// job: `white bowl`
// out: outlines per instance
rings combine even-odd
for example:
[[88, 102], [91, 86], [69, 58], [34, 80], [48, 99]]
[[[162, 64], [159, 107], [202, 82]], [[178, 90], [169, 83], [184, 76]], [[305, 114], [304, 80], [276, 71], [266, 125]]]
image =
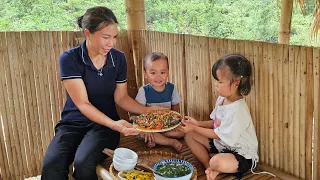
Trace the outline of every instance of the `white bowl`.
[[119, 159], [115, 157], [113, 157], [113, 162], [115, 162], [119, 164], [132, 165], [136, 165], [137, 164], [137, 160], [133, 161], [131, 161]]
[[113, 163], [114, 167], [117, 171], [124, 171], [134, 169], [135, 165], [136, 167], [136, 163], [134, 164], [122, 164], [114, 161]]
[[117, 148], [116, 150], [115, 148], [114, 155], [115, 156], [121, 159], [132, 160], [137, 160], [138, 158], [138, 157], [137, 153], [127, 148]]
[[136, 163], [137, 161], [137, 159], [127, 159], [119, 157], [115, 155], [113, 156], [113, 160], [114, 160], [122, 164], [131, 163]]
[[190, 173], [184, 176], [178, 177], [165, 177], [155, 173], [153, 173], [155, 177], [156, 180], [190, 180], [193, 172], [194, 170], [193, 166], [188, 162], [183, 160], [177, 159], [168, 159], [170, 160], [165, 160], [157, 162], [152, 168], [154, 170], [156, 170], [159, 165], [172, 163], [176, 163], [183, 164], [189, 167], [190, 171]]

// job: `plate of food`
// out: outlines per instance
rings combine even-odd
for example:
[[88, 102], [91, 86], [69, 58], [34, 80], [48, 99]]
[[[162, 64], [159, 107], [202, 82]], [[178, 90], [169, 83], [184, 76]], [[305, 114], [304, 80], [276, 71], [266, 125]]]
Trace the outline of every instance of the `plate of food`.
[[129, 119], [133, 121], [133, 125], [135, 125], [137, 129], [138, 130], [144, 132], [162, 132], [169, 131], [177, 127], [181, 124], [182, 116], [181, 114], [175, 111], [169, 110], [155, 110], [157, 111], [152, 111], [148, 113], [142, 114], [138, 116], [131, 116]]

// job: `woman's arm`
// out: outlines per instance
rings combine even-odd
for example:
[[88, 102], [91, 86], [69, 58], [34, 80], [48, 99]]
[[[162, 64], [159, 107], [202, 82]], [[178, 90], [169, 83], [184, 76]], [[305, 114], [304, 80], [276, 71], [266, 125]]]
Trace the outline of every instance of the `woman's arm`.
[[131, 112], [131, 113], [140, 114], [152, 111], [153, 110], [166, 109], [156, 106], [147, 107], [142, 105], [133, 99], [128, 95], [127, 88], [127, 83], [118, 83], [117, 82], [116, 87], [114, 94], [115, 103], [125, 110]]
[[140, 132], [132, 128], [127, 128], [133, 126], [128, 123], [120, 121], [115, 121], [111, 119], [100, 111], [89, 102], [86, 89], [84, 83], [82, 79], [70, 79], [68, 80], [64, 80], [63, 82], [66, 89], [72, 100], [82, 114], [92, 121], [110, 128], [116, 131], [118, 131], [124, 134], [125, 135], [130, 135], [137, 134]]

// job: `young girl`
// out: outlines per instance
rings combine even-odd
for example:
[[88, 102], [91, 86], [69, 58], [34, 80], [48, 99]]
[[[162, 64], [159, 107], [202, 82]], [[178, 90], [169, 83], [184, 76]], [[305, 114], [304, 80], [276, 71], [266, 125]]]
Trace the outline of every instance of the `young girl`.
[[[147, 80], [150, 83], [140, 88], [136, 97], [136, 101], [143, 105], [148, 106], [158, 106], [168, 108], [175, 111], [179, 111], [179, 103], [182, 101], [177, 90], [173, 84], [167, 81], [169, 70], [168, 58], [163, 54], [159, 52], [154, 52], [147, 55], [144, 60], [144, 76]], [[182, 144], [175, 138], [180, 138], [184, 136], [184, 133], [179, 131], [169, 131], [164, 133], [140, 133], [139, 137], [142, 137], [148, 144], [150, 148], [156, 145], [154, 144], [167, 145], [172, 146], [176, 151], [180, 152], [182, 148]]]
[[[186, 133], [185, 140], [190, 149], [195, 156], [206, 168], [205, 172], [208, 180], [214, 180], [219, 173], [234, 173], [239, 179], [249, 170], [254, 168], [258, 160], [258, 156], [257, 151], [258, 147], [258, 143], [254, 127], [248, 107], [243, 97], [249, 94], [251, 89], [250, 78], [251, 80], [251, 64], [244, 56], [231, 54], [221, 58], [212, 66], [212, 74], [216, 81], [216, 90], [219, 95], [215, 108], [209, 117], [213, 120], [205, 121], [198, 121], [191, 117], [186, 117], [182, 125], [178, 129]], [[210, 153], [216, 154], [210, 159]]]

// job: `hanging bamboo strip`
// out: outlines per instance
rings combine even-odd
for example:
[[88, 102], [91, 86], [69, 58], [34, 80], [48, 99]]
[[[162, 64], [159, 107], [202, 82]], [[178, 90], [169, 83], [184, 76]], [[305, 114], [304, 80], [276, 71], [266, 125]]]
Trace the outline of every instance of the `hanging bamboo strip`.
[[[264, 131], [265, 131], [264, 125], [265, 119], [263, 114], [264, 112], [264, 96], [262, 95], [265, 95], [264, 90], [264, 78], [263, 59], [263, 43], [259, 43], [259, 49], [258, 47], [259, 56], [258, 60], [259, 72], [259, 94], [261, 95], [259, 101], [260, 101], [258, 109], [259, 109], [259, 130], [258, 134], [259, 138], [258, 141], [261, 142], [266, 142], [265, 139], [266, 135], [265, 137]], [[260, 143], [259, 149], [260, 161], [261, 163], [265, 163], [265, 149], [266, 151], [265, 143]]]
[[301, 93], [300, 100], [301, 104], [299, 106], [300, 111], [300, 115], [299, 119], [303, 120], [303, 122], [300, 122], [299, 126], [299, 131], [300, 133], [298, 134], [301, 145], [300, 150], [300, 160], [301, 164], [299, 170], [299, 175], [301, 178], [305, 178], [305, 164], [304, 164], [306, 161], [305, 155], [306, 144], [305, 137], [306, 133], [305, 129], [306, 125], [305, 126], [306, 120], [306, 111], [305, 113], [306, 107], [306, 88], [304, 88], [309, 86], [306, 81], [306, 70], [307, 72], [306, 65], [306, 49], [305, 47], [301, 47], [301, 52], [300, 71], [301, 75], [300, 84], [300, 95]]
[[55, 51], [55, 53], [54, 51], [56, 61], [55, 70], [56, 72], [55, 77], [57, 89], [58, 100], [59, 108], [59, 112], [61, 112], [63, 108], [63, 102], [64, 104], [63, 97], [67, 95], [65, 94], [63, 94], [63, 88], [62, 83], [60, 79], [60, 75], [59, 62], [60, 57], [63, 51], [61, 41], [61, 32], [53, 32], [53, 40], [55, 43], [55, 45], [53, 47]]
[[30, 37], [30, 42], [32, 42], [30, 46], [31, 50], [33, 63], [32, 66], [34, 71], [33, 75], [34, 87], [34, 102], [35, 102], [34, 106], [34, 110], [36, 117], [36, 119], [34, 121], [34, 130], [36, 133], [36, 137], [38, 146], [34, 147], [37, 148], [38, 148], [38, 153], [37, 155], [39, 160], [43, 159], [42, 158], [43, 152], [44, 151], [43, 144], [43, 136], [41, 132], [41, 127], [42, 127], [40, 119], [41, 119], [42, 115], [39, 111], [39, 109], [41, 106], [40, 102], [39, 101], [39, 90], [38, 86], [39, 82], [37, 63], [38, 57], [39, 50], [38, 52], [39, 42], [40, 44], [38, 36], [41, 34], [34, 32], [36, 33], [32, 33]]
[[[299, 129], [300, 123], [299, 125], [300, 119], [300, 108], [301, 104], [300, 99], [300, 92], [301, 94], [300, 86], [301, 76], [300, 78], [301, 73], [301, 69], [300, 65], [303, 60], [303, 56], [302, 58], [301, 55], [300, 47], [296, 46], [295, 48], [294, 46], [294, 72], [293, 70], [294, 78], [294, 82], [296, 82], [295, 86], [294, 87], [294, 92], [293, 94], [295, 98], [294, 97], [294, 101], [293, 120], [292, 118], [293, 124], [293, 147], [300, 147], [300, 141], [299, 143], [300, 135], [299, 136], [300, 127]], [[299, 177], [299, 170], [300, 148], [294, 148], [293, 151], [293, 163], [294, 161], [293, 168], [293, 174], [297, 177]]]
[[46, 104], [48, 107], [48, 117], [47, 128], [49, 140], [47, 143], [48, 144], [51, 140], [54, 134], [54, 125], [55, 127], [57, 117], [55, 117], [56, 105], [53, 103], [54, 99], [54, 95], [53, 86], [54, 82], [52, 80], [53, 73], [52, 72], [51, 57], [52, 57], [51, 53], [50, 40], [51, 33], [49, 32], [44, 32], [43, 36], [44, 38], [44, 53], [45, 55], [43, 60], [44, 60], [46, 68], [45, 67], [47, 75], [45, 76], [47, 83], [47, 85], [45, 86], [47, 90], [47, 104]]
[[[57, 83], [56, 74], [58, 73], [56, 69], [56, 64], [58, 60], [58, 57], [56, 57], [54, 44], [57, 42], [54, 42], [54, 34], [53, 32], [49, 32], [48, 39], [48, 53], [50, 53], [50, 55], [48, 58], [48, 71], [50, 78], [49, 76], [50, 94], [51, 94], [50, 98], [52, 115], [52, 120], [50, 124], [52, 130], [54, 130], [54, 128], [58, 120], [60, 120], [59, 104], [58, 95]], [[51, 140], [54, 134], [52, 131], [51, 138]]]
[[10, 70], [9, 79], [8, 77], [9, 93], [9, 98], [11, 118], [12, 118], [11, 125], [13, 133], [15, 150], [17, 154], [17, 163], [18, 177], [21, 178], [24, 173], [23, 167], [25, 166], [25, 162], [23, 158], [22, 159], [23, 148], [23, 144], [21, 144], [21, 140], [22, 140], [21, 134], [19, 134], [19, 124], [21, 123], [17, 123], [21, 120], [20, 112], [21, 113], [20, 105], [22, 101], [19, 100], [18, 89], [17, 81], [19, 80], [19, 70], [17, 66], [17, 61], [18, 57], [17, 52], [15, 38], [16, 33], [11, 32], [7, 34], [8, 42], [8, 52], [10, 61], [8, 63]]
[[314, 49], [313, 52], [313, 73], [314, 79], [313, 77], [314, 89], [314, 138], [314, 148], [313, 157], [314, 155], [313, 177], [320, 177], [320, 56], [319, 49]]
[[[253, 42], [253, 61], [252, 66], [253, 64], [252, 80], [251, 80], [253, 84], [252, 88], [254, 89], [253, 102], [254, 102], [253, 106], [255, 107], [254, 110], [255, 111], [253, 116], [254, 124], [258, 140], [259, 138], [260, 140], [259, 129], [260, 122], [259, 111], [259, 72], [259, 43], [255, 42]], [[259, 144], [260, 146], [260, 143]]]
[[265, 137], [265, 141], [263, 142], [266, 142], [265, 151], [263, 155], [265, 159], [265, 161], [264, 162], [269, 165], [270, 163], [270, 156], [267, 154], [270, 154], [269, 139], [270, 141], [269, 128], [269, 102], [269, 96], [270, 94], [268, 86], [269, 82], [269, 69], [268, 71], [269, 63], [269, 56], [268, 45], [269, 44], [265, 43], [263, 45], [263, 63], [262, 65], [264, 77], [263, 75], [263, 81], [264, 94], [263, 99], [264, 103], [263, 108], [264, 126], [263, 131]]
[[279, 119], [279, 101], [280, 101], [278, 92], [279, 86], [278, 79], [280, 78], [278, 74], [278, 67], [280, 59], [279, 55], [283, 48], [279, 45], [273, 45], [272, 48], [272, 53], [273, 51], [272, 58], [272, 64], [273, 74], [272, 78], [273, 88], [272, 90], [273, 98], [274, 99], [272, 103], [273, 109], [273, 127], [274, 125], [273, 131], [274, 147], [274, 151], [273, 156], [274, 154], [274, 160], [273, 167], [279, 168], [279, 150], [280, 152], [279, 140], [280, 136], [279, 135], [280, 131], [279, 126], [280, 117]]
[[28, 176], [32, 176], [31, 168], [28, 167], [28, 162], [30, 162], [30, 157], [31, 155], [29, 150], [30, 150], [28, 139], [23, 138], [28, 136], [26, 134], [28, 130], [26, 123], [27, 119], [26, 114], [27, 99], [26, 98], [25, 88], [26, 86], [22, 83], [26, 81], [26, 78], [25, 73], [23, 67], [23, 63], [21, 63], [21, 61], [23, 62], [23, 51], [21, 33], [16, 33], [14, 37], [15, 37], [15, 39], [17, 50], [17, 58], [15, 62], [15, 66], [18, 71], [17, 76], [16, 82], [17, 86], [17, 92], [19, 93], [18, 98], [19, 98], [20, 112], [20, 117], [17, 122], [20, 139], [21, 151], [21, 152], [25, 153], [22, 156], [23, 165], [23, 169], [24, 175]]
[[314, 101], [313, 92], [314, 88], [313, 81], [313, 59], [312, 57], [313, 53], [313, 49], [311, 48], [307, 48], [306, 65], [306, 70], [307, 68], [306, 79], [307, 85], [305, 86], [306, 92], [306, 102], [305, 106], [306, 106], [305, 110], [306, 114], [305, 121], [306, 119], [304, 131], [306, 132], [305, 137], [305, 148], [306, 146], [305, 153], [305, 157], [306, 161], [302, 164], [305, 165], [305, 170], [306, 176], [304, 177], [308, 180], [312, 180], [312, 145], [313, 129], [314, 109]]
[[289, 129], [289, 124], [288, 120], [289, 114], [289, 69], [289, 46], [284, 45], [284, 59], [282, 68], [283, 90], [282, 94], [284, 98], [283, 101], [283, 112], [282, 116], [283, 122], [283, 137], [282, 135], [283, 141], [283, 165], [282, 170], [284, 170], [284, 172], [289, 172], [289, 154], [288, 150], [289, 146], [288, 147]]
[[0, 63], [4, 65], [0, 67], [0, 86], [1, 84], [0, 93], [0, 127], [1, 133], [0, 137], [1, 155], [3, 159], [0, 163], [1, 172], [2, 172], [0, 177], [3, 179], [7, 179], [12, 178], [14, 174], [12, 167], [13, 160], [11, 148], [11, 142], [13, 142], [13, 140], [11, 141], [9, 133], [9, 127], [8, 123], [10, 118], [10, 114], [8, 108], [7, 89], [6, 76], [5, 65], [5, 61], [7, 61], [8, 55], [6, 43], [7, 41], [5, 34], [6, 33], [0, 33]]
[[[208, 46], [209, 54], [209, 58], [210, 56], [209, 63], [210, 70], [209, 72], [212, 72], [212, 67], [218, 58], [217, 56], [216, 39], [214, 38], [209, 38], [209, 48]], [[213, 78], [212, 73], [211, 73], [209, 82], [211, 82], [211, 91], [210, 93], [212, 94], [211, 98], [213, 99], [209, 99], [210, 105], [211, 105], [210, 109], [213, 110], [215, 108], [215, 104], [217, 97], [217, 93], [215, 89], [216, 88], [215, 83], [216, 80]]]
[[267, 50], [268, 59], [266, 63], [268, 65], [266, 65], [268, 77], [268, 85], [267, 83], [268, 91], [268, 95], [265, 96], [269, 96], [268, 101], [268, 106], [267, 115], [266, 119], [268, 120], [268, 133], [267, 131], [268, 137], [268, 161], [269, 163], [268, 164], [273, 167], [274, 165], [274, 127], [273, 123], [274, 113], [274, 105], [273, 107], [274, 95], [275, 95], [273, 91], [274, 81], [274, 75], [273, 64], [274, 62], [273, 57], [272, 44], [268, 43], [267, 46], [268, 49]]
[[287, 96], [288, 94], [288, 112], [289, 110], [288, 119], [288, 143], [288, 147], [287, 151], [288, 155], [288, 172], [291, 174], [293, 174], [293, 130], [293, 122], [294, 116], [293, 118], [294, 104], [294, 89], [295, 81], [294, 76], [291, 75], [294, 74], [294, 64], [295, 66], [294, 60], [295, 62], [294, 55], [294, 47], [290, 47], [289, 50], [289, 69], [288, 86], [289, 90]]
[[[27, 104], [26, 102], [27, 115], [26, 120], [27, 120], [28, 134], [30, 153], [30, 162], [28, 159], [30, 166], [31, 171], [32, 169], [32, 173], [30, 176], [35, 174], [38, 172], [39, 166], [39, 160], [35, 157], [37, 157], [38, 152], [37, 148], [34, 148], [37, 143], [35, 138], [29, 138], [31, 137], [35, 137], [36, 135], [33, 129], [33, 121], [34, 123], [36, 117], [34, 113], [35, 102], [36, 101], [32, 98], [34, 93], [33, 76], [32, 62], [30, 49], [27, 47], [29, 44], [28, 38], [30, 34], [30, 32], [22, 32], [21, 36], [22, 38], [22, 49], [24, 57], [23, 60], [23, 64], [25, 76], [24, 86], [25, 90]], [[35, 162], [36, 163], [31, 163], [31, 162]]]

